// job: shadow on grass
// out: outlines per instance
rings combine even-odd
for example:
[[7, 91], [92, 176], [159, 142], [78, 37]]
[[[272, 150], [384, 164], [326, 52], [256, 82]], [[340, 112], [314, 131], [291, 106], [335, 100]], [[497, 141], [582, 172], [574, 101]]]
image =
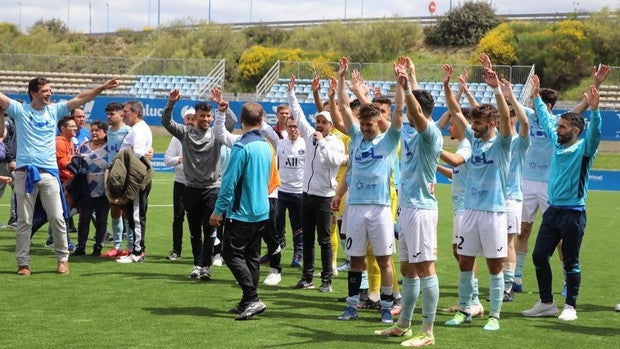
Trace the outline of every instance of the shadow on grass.
[[[269, 347], [289, 347], [293, 345], [304, 345], [321, 343], [321, 346], [329, 345], [330, 339], [338, 343], [357, 343], [365, 347], [369, 345], [375, 346], [378, 345], [387, 345], [394, 346], [394, 342], [386, 340], [386, 338], [375, 335], [345, 334], [339, 333], [335, 335], [332, 329], [320, 330], [314, 328], [297, 325], [291, 325], [287, 325], [298, 330], [294, 331], [290, 331], [288, 334], [288, 338], [285, 339], [286, 343], [276, 344], [270, 344]], [[297, 342], [290, 341], [293, 338], [298, 338]]]
[[556, 319], [537, 319], [538, 323], [534, 326], [544, 330], [551, 330], [570, 333], [574, 333], [592, 336], [611, 337], [617, 336], [618, 328], [614, 327], [582, 326], [575, 322], [567, 322]]
[[[164, 316], [179, 315], [193, 316], [208, 317], [234, 318], [234, 314], [232, 314], [220, 310], [216, 310], [205, 307], [174, 307], [156, 308], [152, 307], [150, 308], [142, 308], [147, 311], [148, 311], [154, 315]], [[257, 320], [258, 318], [252, 318]]]

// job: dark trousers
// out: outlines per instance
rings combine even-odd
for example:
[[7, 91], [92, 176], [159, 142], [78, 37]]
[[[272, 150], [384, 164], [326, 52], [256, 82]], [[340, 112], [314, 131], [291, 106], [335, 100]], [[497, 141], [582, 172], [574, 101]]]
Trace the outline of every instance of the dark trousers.
[[302, 213], [301, 222], [303, 234], [303, 277], [307, 282], [312, 281], [314, 272], [315, 244], [315, 232], [321, 251], [321, 260], [322, 266], [321, 281], [331, 282], [333, 272], [332, 267], [332, 262], [333, 254], [330, 236], [331, 222], [332, 218], [331, 197], [322, 197], [305, 193], [302, 196]]
[[190, 187], [186, 185], [184, 195], [184, 202], [190, 233], [190, 238], [195, 266], [210, 267], [212, 262], [212, 256], [214, 240], [213, 234], [214, 229], [209, 223], [209, 219], [214, 209], [215, 202], [219, 192], [219, 188], [200, 188]]
[[586, 224], [586, 211], [559, 208], [551, 206], [545, 211], [538, 234], [532, 257], [536, 272], [541, 302], [547, 303], [553, 301], [552, 288], [552, 273], [549, 261], [558, 243], [562, 239], [562, 248], [564, 268], [566, 275], [567, 294], [566, 303], [575, 307], [581, 280], [581, 271], [579, 261], [579, 254]]
[[269, 257], [269, 262], [270, 268], [273, 268], [281, 272], [281, 250], [282, 236], [278, 234], [278, 230], [276, 228], [276, 213], [275, 209], [276, 205], [276, 198], [269, 198], [269, 203], [270, 207], [269, 214], [269, 218], [266, 222], [266, 228], [263, 235], [263, 239], [267, 247], [267, 254]]
[[283, 241], [285, 236], [286, 212], [288, 209], [289, 218], [289, 222], [292, 230], [294, 254], [303, 254], [303, 239], [301, 225], [301, 208], [302, 194], [289, 193], [280, 191], [278, 193], [278, 198], [276, 204], [276, 228]]
[[[144, 189], [140, 191], [136, 200], [130, 202], [126, 205], [126, 209], [129, 227], [134, 235], [134, 245], [132, 253], [138, 255], [146, 251], [145, 250], [146, 215], [148, 208], [148, 199], [151, 189], [152, 183], [149, 183]], [[137, 205], [135, 204], [137, 199]], [[138, 212], [135, 212], [137, 208]]]
[[173, 187], [173, 218], [172, 229], [173, 247], [173, 251], [180, 255], [182, 251], [183, 229], [184, 218], [185, 214], [185, 210], [183, 202], [184, 193], [185, 189], [185, 184], [175, 181]]
[[241, 303], [255, 302], [259, 300], [257, 290], [258, 283], [260, 275], [260, 246], [261, 238], [265, 233], [267, 221], [263, 221], [254, 223], [243, 222], [235, 220], [226, 219], [224, 225], [224, 236], [222, 253], [225, 262], [241, 288], [243, 293]]
[[107, 219], [110, 209], [107, 197], [100, 197], [91, 198], [88, 200], [83, 200], [78, 203], [79, 218], [77, 231], [78, 235], [78, 246], [85, 250], [89, 235], [89, 227], [93, 212], [95, 213], [94, 221], [95, 229], [95, 248], [102, 249], [107, 227]]

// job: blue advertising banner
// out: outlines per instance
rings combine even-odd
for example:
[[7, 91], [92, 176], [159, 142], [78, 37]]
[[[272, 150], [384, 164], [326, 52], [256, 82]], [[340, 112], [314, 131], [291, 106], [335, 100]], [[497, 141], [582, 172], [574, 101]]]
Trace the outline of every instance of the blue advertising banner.
[[[89, 121], [98, 119], [106, 121], [105, 106], [114, 101], [122, 103], [132, 100], [140, 100], [144, 106], [144, 119], [150, 126], [161, 126], [161, 116], [167, 103], [167, 99], [147, 99], [120, 97], [117, 96], [113, 97], [101, 96], [88, 103], [84, 107], [88, 123]], [[602, 140], [609, 141], [620, 141], [620, 111], [614, 111], [606, 110], [601, 112], [602, 120]], [[182, 117], [183, 113], [187, 108], [194, 107], [197, 101], [184, 99], [177, 101], [173, 115], [173, 119], [178, 122], [182, 122]], [[276, 107], [282, 103], [260, 102], [267, 114], [267, 121], [273, 125], [276, 121]], [[314, 104], [310, 103], [301, 103], [302, 109], [312, 124], [313, 122], [313, 116], [316, 111]], [[433, 119], [437, 121], [447, 109], [446, 107], [435, 107], [433, 113]], [[246, 102], [238, 102], [232, 101], [229, 105], [236, 115], [240, 114], [241, 106]], [[73, 97], [64, 95], [53, 95], [53, 100], [57, 102], [67, 100]], [[16, 98], [27, 101], [29, 97], [25, 94], [8, 94], [9, 97]], [[555, 113], [560, 114], [566, 111], [558, 109]], [[589, 112], [585, 112], [584, 117], [589, 119]], [[236, 128], [241, 128], [239, 123]], [[447, 135], [447, 129], [443, 133]]]

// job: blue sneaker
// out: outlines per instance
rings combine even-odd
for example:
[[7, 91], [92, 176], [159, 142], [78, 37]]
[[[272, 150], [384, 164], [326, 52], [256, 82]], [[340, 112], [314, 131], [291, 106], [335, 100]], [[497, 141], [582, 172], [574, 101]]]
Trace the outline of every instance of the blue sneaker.
[[466, 313], [459, 310], [455, 314], [453, 318], [445, 322], [445, 325], [450, 326], [458, 326], [462, 324], [463, 323], [470, 323], [472, 322], [472, 318], [471, 314]]
[[563, 287], [561, 294], [562, 297], [566, 297], [567, 295], [567, 286], [568, 285], [564, 284]]
[[393, 324], [393, 318], [391, 313], [391, 309], [381, 309], [381, 322], [387, 324]]
[[355, 319], [358, 317], [358, 313], [356, 307], [351, 305], [348, 305], [345, 309], [342, 315], [341, 315], [336, 319], [346, 321], [350, 320]]
[[516, 284], [514, 281], [512, 284], [512, 291], [516, 293], [522, 293], [523, 291], [523, 284]]
[[68, 250], [71, 251], [75, 251], [76, 249], [75, 245], [70, 241], [68, 241]]

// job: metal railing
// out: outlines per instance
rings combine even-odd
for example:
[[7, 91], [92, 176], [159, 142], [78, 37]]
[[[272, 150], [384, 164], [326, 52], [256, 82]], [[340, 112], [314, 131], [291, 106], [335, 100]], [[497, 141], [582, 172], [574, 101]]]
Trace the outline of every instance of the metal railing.
[[261, 100], [270, 89], [273, 84], [277, 81], [280, 76], [281, 72], [280, 65], [281, 67], [281, 62], [278, 60], [269, 70], [263, 77], [256, 87], [256, 92], [255, 96], [256, 100]]
[[213, 87], [217, 87], [223, 89], [225, 78], [225, 59], [221, 59], [219, 63], [214, 67], [212, 71], [207, 74], [209, 78], [204, 85], [202, 85], [199, 91], [196, 96], [196, 99], [202, 99], [206, 96], [208, 96]]

